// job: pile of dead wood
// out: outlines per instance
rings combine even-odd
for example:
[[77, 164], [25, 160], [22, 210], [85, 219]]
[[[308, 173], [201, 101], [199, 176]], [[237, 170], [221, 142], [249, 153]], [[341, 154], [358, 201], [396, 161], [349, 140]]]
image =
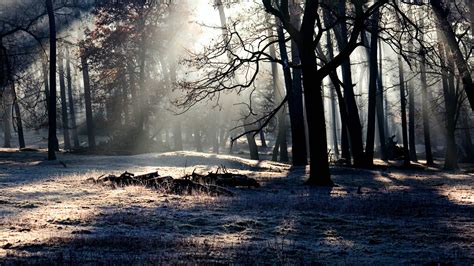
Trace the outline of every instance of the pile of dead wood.
[[170, 176], [161, 176], [156, 172], [140, 175], [134, 175], [133, 173], [125, 172], [118, 176], [112, 174], [99, 176], [97, 179], [93, 178], [87, 180], [97, 184], [114, 187], [122, 187], [134, 185], [138, 186], [142, 186], [160, 191], [164, 193], [183, 195], [189, 195], [197, 193], [202, 193], [214, 196], [232, 196], [235, 194], [227, 188], [241, 187], [252, 188], [259, 187], [259, 183], [255, 179], [247, 177], [246, 175], [230, 173], [224, 167], [220, 167], [214, 172], [210, 172], [205, 175], [196, 173], [194, 170], [192, 174], [179, 178], [174, 178]]

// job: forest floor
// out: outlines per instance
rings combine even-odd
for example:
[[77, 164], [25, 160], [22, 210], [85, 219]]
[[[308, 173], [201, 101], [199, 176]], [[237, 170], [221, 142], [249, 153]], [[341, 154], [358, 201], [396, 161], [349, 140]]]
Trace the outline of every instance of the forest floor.
[[[285, 264], [405, 264], [450, 263], [465, 265], [474, 265], [474, 165], [463, 165], [460, 171], [444, 172], [437, 168], [409, 170], [392, 167], [375, 170], [361, 170], [343, 167], [332, 167], [332, 173], [336, 188], [314, 188], [303, 185], [308, 169], [267, 161], [254, 161], [232, 156], [190, 152], [178, 152], [129, 156], [87, 156], [60, 154], [57, 162], [47, 162], [45, 152], [18, 152], [2, 149], [0, 155], [0, 265], [21, 263], [34, 264], [56, 263], [61, 264], [134, 264], [190, 263]], [[212, 197], [205, 195], [182, 196], [166, 194], [136, 186], [114, 189], [85, 182], [87, 178], [108, 174], [119, 174], [126, 170], [135, 173], [158, 172], [163, 175], [178, 177], [193, 171], [205, 173], [221, 165], [227, 166], [228, 171], [241, 173], [257, 179], [263, 185], [257, 189], [235, 189], [235, 197]]]

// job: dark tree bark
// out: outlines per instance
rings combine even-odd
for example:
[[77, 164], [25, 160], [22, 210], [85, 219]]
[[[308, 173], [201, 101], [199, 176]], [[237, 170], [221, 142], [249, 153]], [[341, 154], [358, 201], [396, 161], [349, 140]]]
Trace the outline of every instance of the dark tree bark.
[[[365, 152], [368, 165], [373, 165], [374, 154], [375, 132], [376, 99], [377, 89], [377, 84], [378, 66], [377, 61], [378, 50], [377, 52], [378, 36], [377, 31], [378, 26], [379, 16], [378, 12], [376, 12], [371, 19], [371, 24], [372, 30], [370, 42], [369, 55], [369, 81], [368, 104], [368, 110], [366, 148]], [[365, 39], [365, 32], [362, 33], [362, 38]]]
[[11, 148], [11, 137], [12, 115], [12, 95], [11, 90], [12, 89], [7, 86], [4, 90], [2, 97], [3, 104], [3, 121], [4, 139], [4, 143], [3, 147], [7, 148]]
[[410, 161], [408, 145], [407, 123], [406, 110], [406, 101], [405, 88], [404, 69], [403, 62], [401, 57], [399, 54], [398, 58], [399, 74], [399, 81], [400, 93], [401, 113], [402, 127], [403, 149], [404, 159], [404, 163], [405, 167], [410, 165]]
[[331, 87], [330, 88], [331, 108], [332, 130], [333, 145], [334, 153], [337, 156], [335, 157], [339, 157], [340, 153], [339, 153], [337, 129], [337, 123], [336, 106], [336, 102], [334, 90], [333, 86]]
[[[347, 126], [349, 134], [350, 146], [355, 166], [365, 166], [366, 162], [363, 148], [362, 131], [358, 108], [355, 99], [355, 95], [353, 89], [351, 67], [351, 63], [349, 57], [341, 64], [344, 87], [344, 96], [347, 112], [348, 113]], [[336, 31], [336, 39], [340, 51], [346, 47], [348, 43], [346, 37], [348, 35], [347, 26], [345, 23], [341, 23], [338, 31]], [[340, 16], [344, 16], [346, 11], [345, 1], [338, 1], [338, 12]]]
[[67, 110], [66, 91], [65, 79], [64, 68], [63, 52], [60, 48], [58, 55], [59, 66], [58, 67], [60, 88], [61, 108], [62, 127], [63, 131], [64, 145], [64, 149], [68, 150], [71, 148], [70, 143], [69, 131], [68, 114]]
[[464, 89], [470, 104], [472, 110], [474, 110], [474, 86], [469, 65], [467, 61], [464, 57], [462, 53], [456, 38], [455, 34], [451, 25], [448, 19], [449, 14], [449, 10], [444, 7], [441, 0], [430, 0], [431, 5], [438, 25], [437, 25], [439, 29], [442, 33], [443, 39], [451, 51], [452, 52], [456, 67], [462, 79]]
[[463, 131], [462, 136], [462, 141], [463, 145], [462, 146], [464, 149], [464, 156], [463, 160], [466, 162], [470, 163], [474, 163], [474, 145], [472, 141], [471, 129], [469, 112], [471, 112], [466, 108], [462, 108], [462, 117], [461, 115], [462, 122], [461, 120]]
[[[456, 120], [456, 116], [458, 101], [456, 90], [454, 83], [454, 65], [447, 59], [446, 55], [449, 55], [449, 50], [444, 45], [440, 37], [442, 33], [438, 32], [438, 51], [440, 56], [442, 84], [445, 105], [446, 131], [446, 147], [444, 169], [458, 169], [457, 151], [455, 138]], [[447, 69], [449, 69], [449, 74], [447, 70]]]
[[95, 130], [93, 118], [92, 107], [91, 93], [90, 86], [89, 72], [87, 58], [85, 52], [86, 51], [82, 51], [81, 56], [81, 63], [83, 76], [84, 88], [84, 97], [85, 101], [86, 117], [87, 131], [89, 148], [93, 148], [96, 146], [95, 137]]
[[382, 68], [382, 48], [381, 43], [379, 38], [379, 64], [377, 76], [377, 90], [376, 99], [377, 121], [378, 129], [380, 146], [381, 158], [383, 160], [387, 160], [386, 134], [385, 132], [386, 130], [385, 124], [386, 120], [386, 114], [384, 110], [384, 90], [382, 76], [383, 73]]
[[[336, 72], [332, 72], [330, 75], [331, 82], [333, 87], [336, 92], [339, 104], [338, 103], [341, 122], [341, 156], [345, 161], [350, 162], [351, 160], [347, 127], [347, 116], [348, 118], [346, 106], [341, 89], [339, 82], [339, 78]], [[333, 44], [330, 31], [326, 32], [326, 36], [328, 54], [328, 58], [331, 62], [334, 59]], [[326, 10], [323, 10], [324, 16], [324, 20], [326, 25], [330, 24], [329, 21], [328, 15]]]
[[429, 118], [430, 114], [429, 106], [428, 105], [430, 100], [428, 97], [427, 89], [426, 72], [425, 57], [422, 51], [420, 66], [421, 89], [422, 97], [422, 115], [423, 119], [424, 137], [425, 151], [426, 161], [428, 165], [432, 165], [434, 163], [433, 160], [431, 148], [430, 124]]
[[[48, 63], [46, 58], [43, 58], [42, 63], [42, 70], [44, 86], [45, 101], [46, 111], [49, 112], [50, 104], [50, 95], [49, 76]], [[59, 151], [59, 144], [58, 140], [56, 135], [53, 143], [54, 149], [55, 151]]]
[[[249, 147], [250, 159], [255, 160], [259, 160], [258, 147], [255, 141], [254, 134], [252, 133], [247, 133], [246, 136]], [[244, 129], [245, 131], [249, 131], [252, 129], [244, 125]], [[246, 119], [243, 123], [248, 124], [247, 120]]]
[[[285, 70], [285, 65], [283, 70], [288, 72], [285, 77], [285, 82], [287, 90], [290, 119], [292, 147], [292, 159], [293, 165], [298, 166], [307, 165], [308, 161], [307, 160], [308, 152], [306, 148], [306, 138], [304, 118], [302, 83], [302, 71], [299, 69], [292, 69], [292, 77], [289, 70]], [[301, 24], [301, 20], [300, 16], [301, 12], [298, 1], [291, 1], [290, 8], [291, 11], [290, 16], [290, 21], [294, 28], [300, 28]], [[295, 64], [299, 64], [301, 61], [296, 41], [292, 40], [291, 45], [291, 61]], [[288, 61], [286, 47], [281, 42], [284, 38], [282, 27], [279, 33], [280, 45], [280, 52], [282, 59]], [[287, 81], [291, 81], [291, 87], [289, 82]]]
[[327, 143], [326, 128], [321, 84], [324, 77], [318, 75], [316, 57], [313, 40], [316, 17], [318, 14], [313, 10], [317, 10], [317, 5], [316, 1], [307, 1], [303, 20], [301, 28], [301, 42], [299, 46], [299, 53], [302, 65], [302, 70], [304, 78], [303, 83], [305, 90], [304, 98], [305, 102], [308, 128], [310, 152], [310, 176], [306, 183], [311, 185], [326, 186], [330, 186], [334, 185], [330, 177], [327, 147]]
[[42, 61], [42, 70], [44, 86], [45, 102], [46, 111], [47, 110], [49, 110], [50, 98], [49, 100], [50, 95], [49, 84], [49, 78], [48, 73], [49, 75], [48, 67], [48, 63], [46, 58], [45, 57]]
[[408, 101], [409, 109], [408, 113], [409, 131], [409, 143], [410, 159], [415, 162], [417, 161], [415, 137], [415, 105], [414, 88], [411, 82], [408, 86], [408, 91], [409, 97]]
[[75, 110], [74, 100], [73, 96], [72, 87], [72, 82], [71, 69], [70, 56], [69, 47], [66, 46], [66, 71], [67, 87], [69, 110], [71, 125], [72, 137], [74, 144], [74, 148], [78, 148], [80, 146], [77, 129]]
[[[267, 144], [264, 130], [261, 130], [259, 133], [261, 143], [261, 147], [263, 148], [267, 148], [268, 147]], [[216, 133], [217, 135], [217, 132]]]
[[48, 112], [49, 129], [48, 134], [48, 160], [56, 160], [56, 156], [55, 151], [56, 150], [55, 143], [57, 139], [56, 130], [56, 29], [55, 16], [53, 8], [53, 4], [52, 0], [46, 0], [46, 7], [48, 15], [49, 27], [50, 56], [49, 79], [50, 90], [49, 101], [50, 102]]

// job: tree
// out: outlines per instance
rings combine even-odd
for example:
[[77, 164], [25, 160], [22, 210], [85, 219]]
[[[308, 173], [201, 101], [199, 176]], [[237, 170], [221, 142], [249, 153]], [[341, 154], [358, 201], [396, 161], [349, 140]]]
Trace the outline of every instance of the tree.
[[72, 136], [74, 144], [74, 148], [79, 148], [80, 145], [77, 130], [74, 99], [73, 97], [72, 86], [71, 66], [70, 57], [69, 46], [66, 46], [66, 68], [67, 90], [69, 107], [69, 111], [71, 124]]
[[56, 26], [55, 17], [52, 0], [45, 0], [48, 15], [49, 27], [49, 35], [50, 51], [49, 55], [50, 60], [49, 71], [49, 87], [50, 91], [49, 98], [49, 103], [50, 101], [48, 112], [49, 129], [48, 134], [48, 160], [56, 160], [55, 148], [56, 132]]
[[60, 49], [59, 52], [58, 56], [59, 70], [60, 93], [61, 105], [61, 113], [63, 133], [64, 143], [64, 149], [69, 150], [71, 147], [70, 142], [69, 131], [68, 110], [67, 112], [66, 90], [65, 77], [64, 70], [63, 49]]
[[[303, 85], [305, 89], [305, 95], [304, 97], [306, 109], [309, 136], [310, 156], [310, 175], [307, 183], [313, 185], [334, 185], [330, 178], [327, 149], [326, 129], [321, 87], [323, 79], [331, 73], [348, 58], [355, 48], [359, 45], [358, 38], [364, 27], [365, 20], [373, 14], [386, 1], [381, 1], [374, 4], [364, 11], [362, 3], [354, 2], [356, 16], [354, 20], [354, 27], [347, 45], [332, 61], [328, 62], [319, 69], [316, 60], [315, 47], [320, 41], [323, 31], [318, 13], [319, 3], [314, 0], [307, 0], [305, 6], [301, 29], [299, 30], [293, 27], [289, 22], [288, 5], [288, 1], [281, 1], [279, 6], [275, 7], [271, 1], [267, 0], [263, 0], [266, 11], [279, 18], [282, 22], [286, 30], [295, 41], [299, 49], [299, 53], [301, 60], [301, 66], [303, 74]], [[317, 25], [318, 33], [314, 32]]]
[[404, 163], [405, 167], [410, 165], [410, 161], [408, 145], [407, 121], [406, 112], [406, 98], [405, 87], [404, 68], [402, 58], [400, 54], [398, 57], [399, 79], [400, 100], [401, 112], [402, 133], [403, 141], [403, 155]]
[[[456, 36], [450, 23], [448, 19], [449, 13], [449, 9], [445, 7], [448, 3], [443, 3], [442, 0], [429, 0], [436, 19], [437, 25], [447, 46], [452, 52], [456, 67], [462, 80], [463, 86], [472, 110], [474, 110], [474, 86], [471, 75], [471, 71], [468, 62], [464, 57], [462, 52], [456, 39]], [[471, 24], [472, 26], [472, 19]]]
[[82, 52], [81, 57], [81, 63], [83, 76], [84, 88], [84, 92], [86, 112], [86, 116], [87, 134], [88, 138], [89, 148], [94, 148], [96, 144], [95, 141], [95, 128], [93, 118], [92, 107], [91, 92], [89, 74], [89, 70], [88, 66], [87, 59], [85, 52]]
[[[356, 102], [353, 87], [351, 67], [351, 62], [348, 56], [341, 65], [344, 88], [344, 101], [346, 105], [347, 115], [347, 129], [349, 134], [350, 144], [350, 148], [353, 159], [353, 164], [358, 167], [367, 165], [366, 164], [362, 138], [362, 128], [360, 120], [359, 111]], [[340, 23], [340, 25], [334, 28], [337, 44], [340, 51], [344, 50], [348, 46], [348, 42], [346, 36], [348, 36], [348, 31], [346, 23]], [[346, 6], [345, 1], [339, 1], [337, 4], [337, 16], [341, 17], [345, 16], [346, 10]]]
[[[369, 64], [370, 72], [369, 77], [368, 116], [367, 134], [366, 145], [366, 159], [368, 164], [371, 165], [373, 164], [374, 152], [375, 128], [376, 101], [377, 99], [377, 84], [378, 68], [377, 59], [378, 29], [379, 13], [380, 12], [376, 11], [371, 19], [371, 35], [369, 53]], [[365, 33], [362, 33], [362, 38], [365, 39]]]

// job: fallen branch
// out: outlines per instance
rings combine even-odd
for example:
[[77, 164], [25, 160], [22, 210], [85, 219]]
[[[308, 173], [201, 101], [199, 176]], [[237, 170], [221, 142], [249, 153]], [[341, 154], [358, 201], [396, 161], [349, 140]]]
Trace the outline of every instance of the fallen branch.
[[194, 170], [191, 175], [187, 175], [181, 178], [174, 178], [170, 176], [161, 176], [156, 172], [149, 173], [141, 175], [134, 175], [133, 173], [125, 172], [118, 176], [114, 175], [103, 175], [96, 178], [89, 178], [87, 181], [106, 186], [117, 187], [122, 187], [135, 185], [157, 190], [172, 194], [185, 195], [191, 195], [197, 193], [202, 193], [214, 196], [234, 196], [233, 192], [224, 187], [230, 187], [234, 188], [239, 187], [255, 188], [260, 186], [257, 181], [244, 175], [230, 173], [223, 167], [219, 167], [216, 172], [211, 172], [206, 175], [197, 174]]

